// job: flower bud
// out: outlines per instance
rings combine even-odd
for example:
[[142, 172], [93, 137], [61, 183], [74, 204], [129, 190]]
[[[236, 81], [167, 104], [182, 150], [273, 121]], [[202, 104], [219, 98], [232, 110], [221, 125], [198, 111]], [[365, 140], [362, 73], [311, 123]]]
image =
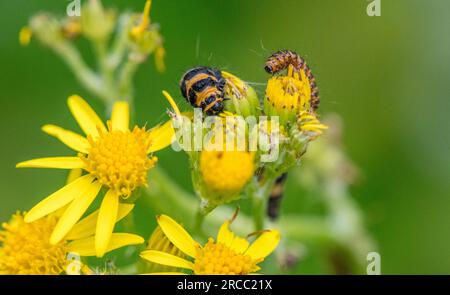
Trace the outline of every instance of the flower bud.
[[225, 98], [229, 99], [225, 105], [225, 110], [236, 114], [245, 117], [253, 115], [254, 116], [258, 116], [260, 112], [259, 104], [259, 100], [257, 95], [254, 89], [245, 82], [239, 78], [223, 70], [221, 73], [226, 80], [225, 89]]
[[89, 39], [93, 41], [103, 41], [107, 40], [113, 31], [115, 23], [116, 15], [113, 10], [105, 10], [99, 0], [90, 0], [82, 7], [81, 18], [81, 23], [83, 34]]
[[143, 60], [150, 54], [154, 52], [155, 54], [155, 60], [158, 71], [164, 71], [164, 60], [165, 52], [163, 46], [163, 39], [159, 31], [159, 26], [150, 23], [151, 0], [147, 0], [142, 14], [139, 14], [132, 17], [132, 21], [135, 25], [130, 28], [129, 34], [132, 47], [132, 55], [131, 57], [137, 60]]
[[62, 20], [62, 32], [64, 37], [68, 39], [73, 39], [79, 36], [82, 32], [82, 28], [81, 19], [78, 17], [68, 17]]
[[254, 159], [256, 154], [252, 152], [232, 150], [234, 151], [212, 151], [204, 150], [200, 152], [199, 162], [199, 167], [201, 179], [199, 188], [202, 198], [206, 199], [209, 206], [215, 206], [233, 201], [239, 198], [241, 192], [245, 186], [251, 179], [254, 173], [255, 168]]
[[22, 29], [20, 38], [24, 41], [27, 39], [27, 35], [33, 34], [40, 42], [47, 46], [52, 46], [64, 40], [64, 37], [62, 33], [62, 27], [60, 22], [54, 17], [48, 14], [42, 13], [33, 17], [30, 21], [30, 27], [27, 29]]
[[287, 76], [274, 76], [269, 79], [266, 90], [264, 104], [264, 110], [267, 116], [279, 116], [281, 125], [295, 124], [298, 114], [303, 111], [309, 111], [310, 107], [311, 91], [309, 81], [304, 72], [305, 71], [294, 72], [292, 66], [289, 66]]

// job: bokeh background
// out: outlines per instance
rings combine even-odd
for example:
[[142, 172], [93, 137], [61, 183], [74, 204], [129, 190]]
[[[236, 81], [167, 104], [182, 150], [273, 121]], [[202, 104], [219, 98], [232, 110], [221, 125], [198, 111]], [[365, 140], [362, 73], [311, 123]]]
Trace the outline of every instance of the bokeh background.
[[[320, 114], [337, 113], [343, 118], [345, 151], [362, 172], [363, 177], [351, 192], [365, 213], [367, 227], [378, 243], [383, 273], [450, 273], [450, 75], [450, 1], [442, 0], [425, 1], [417, 0], [382, 1], [382, 16], [369, 18], [366, 13], [367, 0], [275, 1], [266, 0], [252, 1], [231, 0], [225, 1], [169, 1], [155, 0], [152, 12], [152, 21], [160, 23], [165, 40], [167, 70], [163, 75], [156, 73], [152, 59], [139, 69], [136, 81], [137, 122], [148, 122], [150, 126], [163, 120], [166, 106], [160, 94], [163, 88], [178, 94], [178, 81], [184, 71], [194, 65], [206, 64], [224, 68], [251, 82], [263, 83], [268, 79], [262, 68], [265, 57], [275, 50], [285, 48], [294, 49], [306, 57], [316, 75], [322, 98]], [[25, 48], [18, 45], [18, 32], [32, 14], [44, 10], [63, 14], [69, 1], [51, 0], [0, 1], [0, 132], [1, 136], [0, 169], [0, 221], [5, 221], [18, 209], [28, 209], [62, 183], [66, 173], [53, 170], [15, 170], [15, 163], [33, 157], [67, 154], [68, 150], [40, 131], [40, 126], [50, 121], [72, 129], [77, 127], [66, 107], [66, 96], [76, 93], [86, 97], [100, 111], [101, 103], [86, 93], [61, 61], [36, 42]], [[186, 156], [168, 149], [159, 154], [161, 166], [187, 190], [192, 190]], [[289, 181], [285, 212], [293, 212], [302, 205], [302, 197]], [[108, 5], [140, 11], [145, 1], [102, 1]], [[314, 263], [306, 263], [297, 270], [302, 273], [320, 273], [322, 269]], [[88, 43], [79, 44], [90, 61]], [[256, 86], [262, 92], [264, 86]]]

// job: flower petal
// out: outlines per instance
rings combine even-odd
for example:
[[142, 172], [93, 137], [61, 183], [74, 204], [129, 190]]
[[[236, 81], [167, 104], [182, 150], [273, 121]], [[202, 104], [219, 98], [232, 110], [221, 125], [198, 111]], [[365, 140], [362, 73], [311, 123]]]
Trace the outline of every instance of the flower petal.
[[161, 251], [151, 250], [146, 250], [148, 251], [144, 251], [139, 255], [143, 258], [151, 262], [168, 266], [183, 268], [192, 270], [194, 266], [193, 263], [177, 256], [172, 255]]
[[243, 253], [247, 250], [249, 246], [249, 242], [244, 238], [236, 236], [235, 236], [231, 246], [229, 247], [237, 253]]
[[66, 181], [66, 184], [68, 184], [74, 181], [82, 176], [83, 170], [80, 168], [76, 168], [78, 169], [73, 169], [69, 171]]
[[25, 161], [17, 164], [15, 168], [46, 168], [67, 169], [71, 169], [84, 168], [85, 166], [83, 161], [78, 157], [50, 157], [46, 158], [41, 158]]
[[269, 255], [274, 251], [278, 244], [280, 240], [280, 233], [276, 230], [269, 230], [261, 234], [250, 246], [247, 250], [245, 254], [250, 256], [254, 259], [258, 259], [267, 257]]
[[113, 107], [111, 120], [112, 126], [112, 130], [116, 130], [125, 132], [129, 130], [129, 106], [127, 102], [121, 101], [119, 102], [114, 103]]
[[106, 252], [109, 252], [122, 247], [130, 245], [135, 245], [144, 243], [145, 241], [143, 238], [137, 235], [128, 233], [112, 233], [111, 238], [107, 248]]
[[[68, 240], [73, 240], [85, 238], [91, 236], [95, 234], [97, 221], [99, 212], [99, 210], [97, 210], [84, 218], [75, 225], [65, 238]], [[134, 207], [134, 204], [129, 204], [121, 203], [118, 207], [118, 211], [117, 216], [116, 223], [122, 219], [129, 214]]]
[[162, 230], [169, 240], [179, 249], [186, 254], [192, 257], [195, 257], [198, 244], [183, 227], [167, 215], [161, 215], [157, 217], [157, 221]]
[[87, 190], [94, 179], [91, 175], [86, 175], [79, 178], [55, 192], [40, 202], [36, 205], [26, 214], [24, 219], [26, 223], [32, 222], [38, 219], [63, 207], [77, 197], [82, 194]]
[[84, 131], [86, 135], [90, 135], [94, 137], [98, 136], [98, 129], [106, 132], [106, 127], [98, 116], [95, 112], [84, 99], [77, 95], [73, 95], [68, 98], [68, 105], [71, 112], [74, 117], [83, 131]]
[[172, 120], [168, 121], [162, 125], [155, 127], [149, 131], [149, 137], [151, 141], [149, 146], [148, 153], [154, 152], [162, 149], [166, 147], [172, 143], [175, 138], [175, 136], [174, 138], [175, 132], [172, 126]]
[[[108, 246], [106, 252], [109, 252], [122, 247], [130, 245], [135, 245], [144, 243], [144, 239], [138, 235], [126, 233], [113, 233]], [[81, 256], [96, 256], [95, 245], [95, 237], [89, 237], [87, 238], [73, 241], [68, 244], [70, 252], [74, 252], [79, 254]]]
[[229, 230], [230, 221], [226, 221], [221, 227], [218, 234], [217, 239], [218, 242], [223, 244], [229, 247], [237, 253], [242, 253], [246, 251], [249, 245], [249, 242], [245, 239], [235, 235], [232, 231]]
[[81, 152], [87, 154], [90, 146], [88, 140], [84, 137], [71, 131], [62, 128], [54, 125], [49, 124], [43, 126], [42, 129], [44, 132], [59, 139], [63, 143], [70, 148], [76, 151]]
[[217, 238], [217, 242], [221, 243], [229, 247], [231, 244], [232, 243], [234, 234], [229, 230], [229, 221], [225, 221], [220, 228], [218, 234]]
[[172, 97], [167, 91], [163, 90], [162, 93], [168, 101], [177, 116], [181, 116], [180, 110], [175, 102], [175, 101]]
[[119, 196], [114, 190], [110, 189], [105, 195], [102, 202], [99, 212], [98, 217], [96, 228], [95, 242], [96, 250], [96, 257], [102, 257], [105, 253], [111, 236], [113, 232], [117, 216], [118, 210], [119, 200]]
[[99, 182], [92, 182], [87, 190], [73, 200], [61, 217], [55, 227], [50, 238], [50, 243], [55, 244], [62, 240], [65, 236], [82, 216], [84, 214], [99, 192], [102, 186]]

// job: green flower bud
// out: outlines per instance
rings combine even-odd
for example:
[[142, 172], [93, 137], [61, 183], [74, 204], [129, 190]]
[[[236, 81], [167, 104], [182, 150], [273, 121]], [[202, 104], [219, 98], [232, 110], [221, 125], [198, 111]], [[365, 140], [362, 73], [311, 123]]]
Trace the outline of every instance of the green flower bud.
[[[35, 16], [31, 19], [28, 33], [31, 35], [31, 33], [42, 43], [47, 46], [53, 46], [58, 43], [64, 41], [64, 37], [62, 33], [62, 27], [60, 22], [54, 17], [48, 14], [43, 13]], [[26, 31], [20, 33], [24, 35]], [[25, 37], [20, 37], [23, 38], [25, 41]]]
[[104, 41], [108, 39], [113, 31], [115, 25], [116, 15], [113, 10], [105, 10], [99, 0], [90, 0], [82, 7], [81, 16], [81, 23], [83, 34], [89, 39], [96, 41]]
[[225, 91], [225, 97], [229, 99], [225, 104], [225, 110], [244, 117], [253, 116], [258, 116], [260, 113], [259, 99], [254, 89], [245, 82], [239, 78], [223, 70], [221, 73], [226, 80]]

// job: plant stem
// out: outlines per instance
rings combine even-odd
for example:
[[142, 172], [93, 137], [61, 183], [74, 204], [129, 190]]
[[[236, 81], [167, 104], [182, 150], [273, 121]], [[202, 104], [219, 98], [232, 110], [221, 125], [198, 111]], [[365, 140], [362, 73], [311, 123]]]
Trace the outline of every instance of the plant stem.
[[[215, 236], [219, 228], [224, 222], [232, 217], [235, 210], [228, 206], [221, 206], [217, 208], [205, 217], [196, 217], [199, 212], [197, 209], [198, 199], [194, 195], [190, 194], [183, 190], [164, 172], [157, 167], [151, 170], [149, 187], [143, 190], [141, 198], [144, 204], [150, 208], [155, 212], [169, 215], [186, 226], [188, 230], [195, 231], [196, 222], [196, 218], [201, 218], [203, 221], [203, 230], [199, 235], [203, 237], [211, 236]], [[332, 242], [336, 239], [332, 234], [328, 225], [323, 219], [314, 216], [310, 217], [291, 216], [287, 215], [280, 218], [279, 225], [285, 238], [302, 242], [309, 241], [325, 241]], [[252, 219], [244, 213], [242, 211], [233, 223], [233, 231], [242, 236], [245, 236], [252, 231]]]
[[107, 103], [114, 98], [110, 91], [104, 84], [102, 78], [88, 67], [81, 56], [76, 48], [70, 43], [65, 41], [62, 41], [55, 44], [52, 48], [58, 56], [62, 58], [72, 71], [84, 88], [93, 93]]
[[[108, 56], [108, 50], [106, 41], [99, 41], [94, 44], [98, 64], [103, 82], [104, 86], [112, 90], [112, 91], [118, 93], [115, 89], [114, 80], [114, 70], [109, 63]], [[114, 96], [113, 100], [117, 100], [119, 98], [115, 97]]]
[[133, 100], [133, 77], [137, 70], [140, 63], [139, 61], [128, 59], [122, 66], [119, 72], [117, 80], [118, 88], [118, 92], [121, 99], [126, 101], [131, 104]]
[[128, 34], [130, 26], [131, 28], [130, 14], [126, 13], [121, 15], [118, 22], [118, 26], [117, 33], [114, 40], [111, 51], [108, 57], [108, 62], [112, 68], [116, 69], [120, 64], [123, 60], [127, 47], [127, 41], [129, 37]]
[[199, 206], [199, 207], [196, 214], [195, 219], [194, 229], [196, 233], [201, 235], [203, 233], [203, 229], [202, 227], [205, 219], [205, 215], [202, 211], [201, 206]]

